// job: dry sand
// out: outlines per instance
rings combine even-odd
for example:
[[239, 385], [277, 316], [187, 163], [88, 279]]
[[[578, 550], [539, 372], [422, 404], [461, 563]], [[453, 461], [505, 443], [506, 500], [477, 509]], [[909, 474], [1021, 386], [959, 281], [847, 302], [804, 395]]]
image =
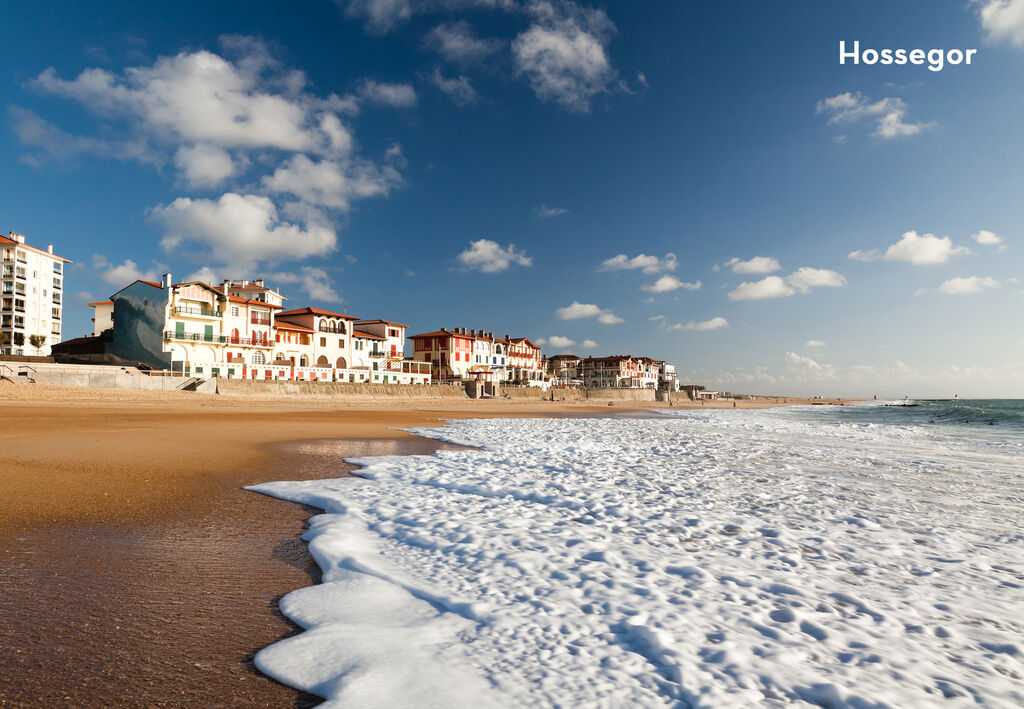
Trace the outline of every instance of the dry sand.
[[[253, 652], [296, 629], [276, 611], [279, 596], [320, 576], [299, 538], [305, 518], [315, 511], [240, 490], [242, 486], [269, 480], [334, 477], [348, 473], [341, 457], [433, 451], [439, 444], [410, 436], [392, 427], [440, 425], [444, 419], [493, 416], [598, 415], [663, 406], [649, 402], [590, 403], [445, 400], [358, 401], [237, 398], [196, 394], [80, 389], [37, 384], [0, 386], [0, 649], [0, 706], [39, 706], [63, 702], [76, 706], [313, 705], [317, 700], [265, 679], [250, 666]], [[741, 407], [773, 405], [772, 401], [740, 402]], [[703, 404], [731, 408], [732, 401]]]

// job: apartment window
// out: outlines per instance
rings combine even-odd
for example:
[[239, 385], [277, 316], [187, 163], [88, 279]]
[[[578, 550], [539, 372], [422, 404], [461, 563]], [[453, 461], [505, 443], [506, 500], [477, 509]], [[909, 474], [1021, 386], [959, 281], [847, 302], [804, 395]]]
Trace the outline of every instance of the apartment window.
[[54, 263], [53, 265], [53, 269], [54, 273], [61, 273], [62, 268], [60, 263]]
[[235, 317], [239, 316], [239, 310], [238, 306], [231, 306], [231, 315]]
[[398, 337], [398, 330], [396, 329], [389, 329], [389, 336], [392, 337]]
[[364, 343], [362, 340], [356, 340], [354, 344], [354, 349], [358, 351], [363, 351], [363, 347]]
[[18, 267], [16, 270], [16, 274], [17, 278], [24, 279], [26, 278], [26, 269], [22, 267]]
[[52, 318], [56, 320], [60, 319], [61, 315], [61, 311], [60, 308], [52, 308]]
[[58, 289], [62, 288], [61, 287], [61, 280], [58, 278], [53, 278], [53, 288]]
[[322, 347], [326, 347], [326, 339], [325, 337], [321, 337], [320, 340], [320, 346]]
[[345, 340], [343, 339], [339, 339], [338, 343], [338, 347], [340, 348], [344, 348], [345, 346]]
[[25, 252], [21, 251], [17, 251], [17, 260], [20, 262], [25, 263], [27, 262], [27, 258]]
[[53, 303], [58, 304], [62, 303], [61, 302], [61, 295], [57, 293], [54, 293], [52, 297], [53, 301]]

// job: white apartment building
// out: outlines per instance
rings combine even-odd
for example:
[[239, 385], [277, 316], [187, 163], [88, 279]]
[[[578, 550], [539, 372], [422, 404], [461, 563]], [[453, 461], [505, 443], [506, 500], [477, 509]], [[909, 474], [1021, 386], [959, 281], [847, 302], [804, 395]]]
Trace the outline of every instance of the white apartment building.
[[93, 323], [93, 336], [99, 336], [106, 330], [113, 328], [113, 301], [108, 300], [90, 303], [86, 304], [93, 309], [93, 316], [91, 319]]
[[[8, 336], [0, 347], [0, 353], [18, 355], [49, 355], [50, 345], [61, 341], [63, 297], [63, 268], [70, 260], [54, 254], [52, 244], [43, 250], [27, 244], [24, 235], [10, 231], [8, 237], [0, 236], [0, 254], [2, 258], [2, 301], [0, 305], [0, 332]], [[31, 345], [30, 338], [37, 335], [45, 338], [45, 342], [39, 349]]]

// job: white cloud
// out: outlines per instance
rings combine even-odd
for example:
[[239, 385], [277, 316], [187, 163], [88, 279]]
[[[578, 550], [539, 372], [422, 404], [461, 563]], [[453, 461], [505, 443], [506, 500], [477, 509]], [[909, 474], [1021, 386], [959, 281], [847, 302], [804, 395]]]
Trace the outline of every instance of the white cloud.
[[723, 264], [731, 269], [734, 273], [753, 274], [760, 274], [771, 273], [780, 270], [781, 266], [778, 260], [772, 257], [756, 256], [744, 262], [738, 258], [733, 258]]
[[220, 271], [207, 266], [203, 266], [190, 274], [184, 280], [184, 282], [199, 281], [207, 284], [214, 285], [220, 284], [224, 281], [220, 276]]
[[437, 52], [447, 61], [460, 64], [466, 64], [479, 61], [493, 53], [501, 50], [505, 42], [498, 39], [484, 39], [476, 37], [468, 21], [463, 21], [442, 23], [432, 29], [424, 41], [425, 46]]
[[955, 295], [972, 294], [980, 292], [984, 290], [998, 287], [999, 283], [994, 279], [990, 277], [983, 277], [972, 276], [968, 277], [958, 277], [950, 279], [941, 284], [939, 288], [939, 292], [949, 295]]
[[974, 0], [980, 6], [978, 10], [981, 26], [990, 41], [1005, 42], [1024, 48], [1024, 0]]
[[983, 245], [993, 245], [997, 246], [1002, 244], [1002, 240], [999, 236], [988, 230], [981, 230], [971, 236], [971, 238], [977, 243]]
[[684, 282], [671, 275], [667, 274], [657, 279], [654, 283], [642, 285], [641, 290], [657, 293], [661, 293], [670, 292], [678, 289], [693, 290], [698, 290], [701, 286], [699, 279], [696, 283]]
[[532, 258], [527, 256], [524, 252], [517, 251], [513, 244], [509, 244], [507, 248], [503, 248], [496, 242], [486, 239], [479, 240], [470, 242], [470, 246], [456, 257], [460, 264], [466, 269], [480, 271], [484, 273], [496, 273], [505, 271], [513, 265], [518, 265], [526, 267], [532, 266]]
[[743, 282], [727, 295], [730, 300], [756, 300], [791, 296], [796, 292], [784, 279], [778, 276], [768, 276], [761, 280], [754, 282]]
[[186, 183], [194, 187], [212, 187], [221, 183], [235, 174], [236, 167], [229, 153], [221, 147], [204, 144], [198, 144], [189, 146], [183, 146], [178, 149], [174, 157], [175, 165], [179, 168]]
[[380, 105], [398, 108], [409, 108], [416, 105], [417, 97], [414, 89], [410, 84], [381, 82], [367, 79], [361, 82], [358, 91], [360, 97], [367, 101]]
[[599, 347], [598, 343], [591, 339], [586, 339], [580, 344], [581, 348], [586, 349], [595, 349]]
[[728, 321], [723, 317], [718, 316], [706, 321], [698, 322], [691, 321], [686, 324], [675, 324], [667, 328], [670, 332], [679, 330], [686, 331], [712, 331], [728, 327]]
[[802, 267], [787, 277], [787, 283], [801, 293], [806, 293], [813, 287], [841, 287], [847, 284], [846, 279], [833, 270]]
[[591, 318], [596, 317], [598, 321], [604, 324], [618, 324], [624, 322], [624, 320], [615, 315], [611, 310], [605, 310], [594, 304], [582, 304], [577, 301], [573, 301], [569, 306], [561, 307], [556, 310], [556, 315], [559, 319], [568, 320]]
[[904, 261], [917, 265], [928, 265], [945, 263], [954, 255], [969, 253], [967, 247], [954, 247], [952, 240], [948, 236], [938, 237], [932, 234], [919, 235], [916, 231], [909, 231], [904, 233], [898, 242], [888, 247], [884, 256], [885, 260], [896, 261]]
[[649, 321], [658, 321], [665, 320], [667, 316], [661, 315], [656, 315], [648, 318]]
[[123, 287], [139, 279], [153, 281], [159, 281], [160, 276], [156, 266], [148, 269], [140, 268], [134, 260], [126, 259], [122, 264], [111, 264], [104, 255], [94, 254], [92, 258], [93, 267], [100, 272], [100, 276], [104, 282], [117, 287]]
[[238, 194], [228, 192], [217, 200], [180, 198], [167, 205], [159, 205], [150, 210], [150, 219], [162, 225], [166, 234], [160, 244], [168, 251], [183, 252], [187, 243], [199, 245], [201, 255], [243, 271], [252, 268], [256, 263], [271, 260], [299, 260], [312, 256], [326, 255], [336, 248], [336, 235], [333, 229], [311, 215], [305, 228], [282, 220], [273, 202], [268, 198], [251, 194]]
[[568, 348], [576, 344], [576, 342], [570, 338], [556, 335], [547, 339], [547, 344], [556, 349], [563, 349]]
[[413, 0], [348, 0], [344, 2], [339, 0], [338, 4], [343, 6], [348, 16], [365, 18], [367, 29], [373, 32], [380, 33], [386, 32], [398, 24], [408, 19], [413, 15], [414, 9]]
[[785, 356], [785, 360], [790, 371], [799, 376], [814, 379], [834, 379], [836, 375], [835, 369], [830, 365], [823, 365], [811, 358], [807, 357], [791, 352], [787, 352]]
[[822, 348], [826, 347], [827, 343], [823, 341], [819, 340], [812, 340], [805, 341], [805, 347], [812, 348]]
[[480, 96], [467, 76], [463, 75], [453, 78], [447, 78], [443, 76], [439, 68], [435, 69], [430, 79], [440, 91], [448, 96], [459, 106], [466, 106], [476, 103], [480, 100]]
[[561, 216], [568, 213], [569, 210], [565, 208], [555, 207], [549, 207], [545, 204], [541, 204], [541, 205], [534, 207], [534, 213], [541, 218], [551, 218]]
[[641, 269], [644, 274], [652, 274], [675, 270], [678, 263], [676, 255], [668, 252], [663, 258], [644, 254], [640, 254], [634, 257], [630, 258], [623, 254], [619, 254], [602, 262], [599, 271], [629, 270]]
[[21, 159], [25, 162], [36, 167], [47, 161], [68, 161], [83, 155], [91, 154], [123, 161], [134, 161], [159, 165], [161, 159], [144, 140], [107, 140], [84, 136], [77, 136], [66, 132], [32, 112], [12, 104], [8, 109], [8, 114], [13, 130], [23, 146], [33, 150]]
[[828, 124], [848, 126], [867, 124], [875, 125], [872, 135], [886, 139], [891, 139], [914, 135], [935, 126], [935, 123], [913, 122], [906, 122], [907, 106], [900, 98], [884, 98], [877, 101], [871, 101], [860, 93], [846, 92], [818, 101], [815, 113], [828, 115]]
[[341, 161], [323, 160], [316, 162], [301, 153], [289, 159], [271, 175], [265, 176], [262, 181], [263, 187], [271, 193], [282, 193], [294, 195], [307, 204], [348, 212], [353, 200], [384, 196], [401, 183], [401, 176], [395, 168], [386, 164], [379, 165], [366, 161]]
[[606, 45], [615, 28], [602, 10], [583, 8], [572, 3], [557, 3], [536, 1], [529, 4], [529, 9], [535, 18], [535, 22], [512, 42], [512, 52], [516, 71], [526, 76], [537, 96], [544, 101], [553, 101], [570, 110], [587, 113], [593, 97], [607, 90], [616, 75], [606, 54]]
[[730, 300], [754, 300], [787, 297], [800, 293], [807, 293], [811, 288], [820, 287], [841, 287], [846, 285], [847, 281], [843, 276], [832, 270], [802, 267], [784, 278], [777, 276], [768, 276], [759, 281], [742, 283], [735, 289], [727, 294]]
[[314, 301], [336, 303], [344, 301], [335, 290], [326, 270], [318, 267], [303, 266], [296, 272], [279, 272], [267, 274], [265, 278], [284, 283], [297, 284], [306, 295]]
[[856, 250], [849, 253], [847, 258], [851, 260], [862, 262], [870, 262], [879, 259], [881, 255], [878, 249], [873, 249], [869, 250]]

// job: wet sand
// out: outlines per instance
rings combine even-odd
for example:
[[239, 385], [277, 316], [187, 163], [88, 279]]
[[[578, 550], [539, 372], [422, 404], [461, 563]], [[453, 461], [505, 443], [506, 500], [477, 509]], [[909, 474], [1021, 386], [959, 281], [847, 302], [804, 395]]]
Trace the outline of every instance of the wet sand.
[[[242, 486], [270, 480], [339, 477], [350, 470], [341, 457], [431, 452], [444, 444], [413, 437], [389, 427], [440, 425], [443, 419], [464, 417], [609, 414], [609, 407], [528, 402], [275, 402], [194, 395], [76, 390], [37, 386], [0, 390], [0, 604], [0, 706], [304, 706], [321, 701], [265, 678], [250, 663], [255, 651], [297, 630], [276, 609], [280, 595], [318, 581], [320, 573], [299, 537], [314, 510], [242, 490]], [[618, 402], [611, 411], [652, 408], [649, 402]]]

